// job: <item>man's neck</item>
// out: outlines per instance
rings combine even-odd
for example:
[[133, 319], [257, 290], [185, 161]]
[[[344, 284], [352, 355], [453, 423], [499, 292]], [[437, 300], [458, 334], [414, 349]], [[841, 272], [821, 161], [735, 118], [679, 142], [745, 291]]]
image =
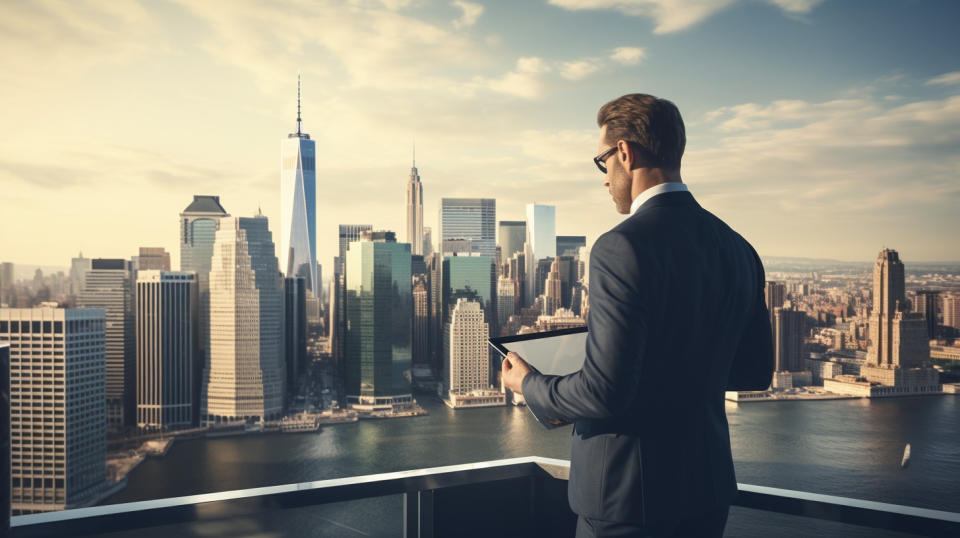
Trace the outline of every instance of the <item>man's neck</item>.
[[660, 184], [672, 182], [683, 182], [679, 170], [668, 171], [660, 168], [639, 168], [633, 170], [633, 175], [631, 187], [631, 201], [635, 200], [641, 193], [648, 189]]

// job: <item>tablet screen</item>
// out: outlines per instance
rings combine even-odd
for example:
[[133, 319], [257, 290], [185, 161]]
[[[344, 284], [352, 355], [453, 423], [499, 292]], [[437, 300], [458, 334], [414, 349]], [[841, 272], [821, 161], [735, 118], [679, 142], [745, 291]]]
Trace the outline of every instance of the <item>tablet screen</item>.
[[514, 352], [545, 375], [564, 375], [572, 373], [582, 368], [584, 362], [586, 337], [588, 333], [584, 331], [569, 334], [551, 335], [547, 332], [541, 337], [534, 336], [530, 338], [511, 342], [500, 342], [495, 346], [501, 351]]

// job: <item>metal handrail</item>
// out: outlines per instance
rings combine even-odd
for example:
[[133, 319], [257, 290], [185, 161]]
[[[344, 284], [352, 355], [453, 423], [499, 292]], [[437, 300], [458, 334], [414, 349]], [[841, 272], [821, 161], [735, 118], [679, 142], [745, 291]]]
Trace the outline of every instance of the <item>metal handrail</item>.
[[[267, 510], [293, 508], [399, 494], [404, 494], [404, 529], [407, 536], [423, 535], [420, 523], [433, 516], [422, 512], [432, 510], [432, 501], [424, 493], [451, 487], [520, 478], [569, 479], [569, 461], [540, 457], [517, 458], [264, 487], [16, 516], [11, 519], [12, 537], [57, 536], [142, 529], [155, 526], [206, 521], [252, 515]], [[935, 510], [738, 483], [739, 493], [733, 504], [748, 508], [929, 536], [960, 536], [960, 513]]]

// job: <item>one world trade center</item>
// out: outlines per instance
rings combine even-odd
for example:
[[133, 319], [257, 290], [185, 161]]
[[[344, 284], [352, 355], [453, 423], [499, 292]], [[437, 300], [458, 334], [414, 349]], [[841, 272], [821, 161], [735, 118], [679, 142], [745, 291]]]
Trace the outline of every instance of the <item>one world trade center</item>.
[[288, 135], [281, 143], [281, 203], [280, 248], [279, 256], [282, 270], [287, 277], [304, 277], [308, 291], [312, 291], [314, 296], [319, 296], [320, 286], [317, 276], [316, 249], [316, 186], [315, 141], [311, 140], [309, 134], [302, 132], [300, 110], [300, 80], [298, 75], [297, 131]]

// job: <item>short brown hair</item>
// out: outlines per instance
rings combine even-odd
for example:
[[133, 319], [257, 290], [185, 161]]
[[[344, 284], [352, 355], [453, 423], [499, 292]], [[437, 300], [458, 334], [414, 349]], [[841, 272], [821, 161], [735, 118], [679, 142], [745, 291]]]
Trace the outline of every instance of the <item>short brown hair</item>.
[[678, 108], [671, 101], [646, 94], [627, 94], [603, 105], [598, 112], [597, 121], [599, 127], [606, 125], [606, 142], [614, 144], [619, 140], [626, 141], [641, 149], [641, 161], [647, 166], [668, 169], [679, 169], [685, 146], [685, 127]]

